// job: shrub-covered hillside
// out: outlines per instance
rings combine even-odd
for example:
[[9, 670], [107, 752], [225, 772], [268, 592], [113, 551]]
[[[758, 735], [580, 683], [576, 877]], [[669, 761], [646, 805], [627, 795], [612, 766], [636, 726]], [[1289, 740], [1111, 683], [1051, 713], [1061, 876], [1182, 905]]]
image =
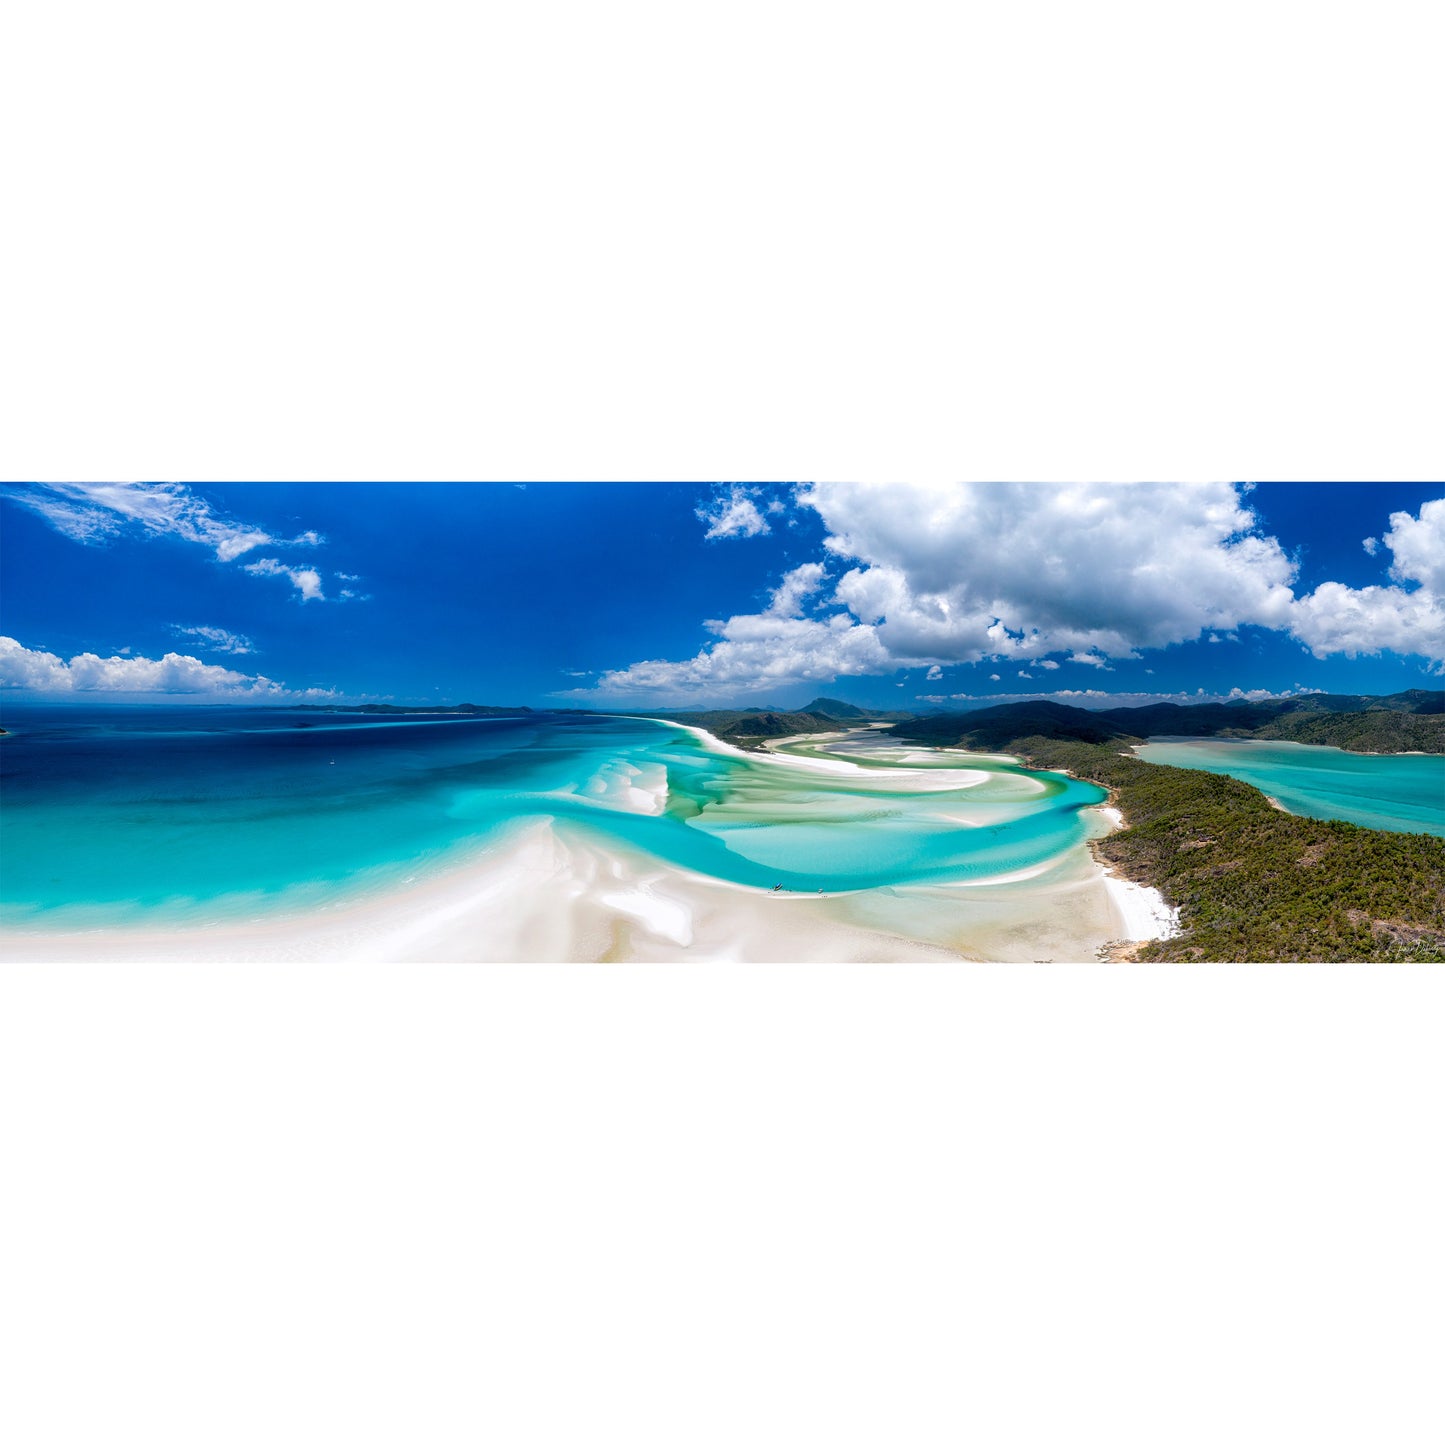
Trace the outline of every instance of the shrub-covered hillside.
[[1067, 771], [1111, 789], [1129, 826], [1097, 843], [1097, 852], [1127, 876], [1160, 890], [1167, 901], [1180, 909], [1181, 937], [1144, 944], [1137, 957], [1151, 960], [1270, 961], [1445, 961], [1445, 840], [1422, 834], [1402, 834], [1292, 816], [1275, 809], [1257, 789], [1225, 776], [1152, 764], [1119, 754], [1117, 747], [1034, 737], [1015, 740], [1010, 748], [1036, 767]]

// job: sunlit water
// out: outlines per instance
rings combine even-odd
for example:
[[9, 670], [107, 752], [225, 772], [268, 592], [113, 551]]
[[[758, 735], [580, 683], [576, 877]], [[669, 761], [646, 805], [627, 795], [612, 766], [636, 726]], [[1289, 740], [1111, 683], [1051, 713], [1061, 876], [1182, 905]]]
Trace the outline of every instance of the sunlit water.
[[1099, 829], [1084, 809], [1105, 800], [1102, 789], [1058, 774], [1030, 772], [1007, 760], [902, 750], [811, 767], [795, 759], [721, 752], [690, 732], [650, 720], [572, 715], [424, 721], [236, 708], [42, 708], [10, 705], [0, 720], [14, 734], [0, 739], [0, 907], [12, 927], [74, 927], [212, 921], [341, 903], [361, 892], [403, 884], [503, 843], [517, 824], [536, 819], [692, 871], [754, 888], [838, 892], [920, 883], [1005, 877], [1053, 862]]
[[1149, 742], [1134, 749], [1138, 757], [1150, 762], [1203, 770], [1240, 779], [1279, 801], [1288, 811], [1306, 817], [1341, 820], [1387, 831], [1429, 833], [1445, 837], [1445, 756], [1408, 754], [1388, 755], [1357, 754], [1330, 747], [1253, 739], [1230, 740], [1211, 738]]

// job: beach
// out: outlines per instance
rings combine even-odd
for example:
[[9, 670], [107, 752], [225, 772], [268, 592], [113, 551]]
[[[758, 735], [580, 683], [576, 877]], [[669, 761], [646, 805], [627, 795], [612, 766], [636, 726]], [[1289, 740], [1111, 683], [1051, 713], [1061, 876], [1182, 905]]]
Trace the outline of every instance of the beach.
[[[93, 929], [7, 928], [0, 935], [5, 957], [11, 961], [448, 962], [1089, 961], [1109, 945], [1168, 935], [1173, 919], [1156, 892], [1115, 876], [1094, 861], [1084, 841], [1041, 863], [985, 875], [837, 891], [759, 888], [683, 867], [563, 818], [522, 819], [465, 859], [362, 894], [342, 890], [299, 911], [273, 912], [258, 905], [245, 916], [160, 927], [138, 924]], [[858, 786], [928, 795], [987, 787], [990, 777], [968, 754], [950, 750], [944, 767], [878, 767], [879, 762], [943, 761], [943, 752], [870, 743], [873, 768], [865, 772], [843, 757], [801, 757], [778, 751], [746, 755], [704, 731], [684, 726], [707, 751], [744, 757], [786, 781], [850, 777]], [[665, 770], [619, 761], [603, 768], [573, 801], [590, 813], [657, 816], [668, 801]], [[1120, 826], [1118, 811], [1105, 805], [1087, 808], [1093, 837]]]

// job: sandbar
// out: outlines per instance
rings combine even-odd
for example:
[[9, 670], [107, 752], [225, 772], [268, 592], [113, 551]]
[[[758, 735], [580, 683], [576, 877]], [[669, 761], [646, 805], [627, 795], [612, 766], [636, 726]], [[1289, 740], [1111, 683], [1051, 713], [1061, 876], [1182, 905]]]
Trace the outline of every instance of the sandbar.
[[[768, 892], [683, 869], [579, 827], [541, 816], [520, 822], [470, 859], [418, 881], [299, 913], [255, 916], [173, 928], [121, 927], [72, 932], [6, 928], [0, 937], [8, 961], [352, 962], [359, 965], [405, 962], [695, 962], [1091, 961], [1110, 943], [1166, 936], [1176, 923], [1157, 892], [1112, 876], [1080, 844], [1046, 865], [983, 880], [871, 889], [841, 894]], [[666, 796], [665, 774], [623, 764], [592, 785], [586, 801], [646, 813], [659, 812]], [[933, 791], [951, 773], [953, 787], [978, 770], [860, 772], [845, 761], [747, 752], [747, 759], [807, 772], [850, 772], [861, 786], [885, 777], [891, 787], [904, 777], [921, 792]], [[685, 727], [712, 749], [741, 753], [699, 729]], [[1096, 808], [1106, 830], [1120, 825], [1116, 808]]]

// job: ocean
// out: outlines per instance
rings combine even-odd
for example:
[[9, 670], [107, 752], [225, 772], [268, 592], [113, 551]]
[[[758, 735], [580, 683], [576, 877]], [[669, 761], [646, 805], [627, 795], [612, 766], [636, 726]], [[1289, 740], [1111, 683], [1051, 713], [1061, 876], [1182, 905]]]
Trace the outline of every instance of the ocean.
[[1250, 784], [1279, 801], [1288, 811], [1305, 817], [1341, 820], [1386, 831], [1419, 832], [1445, 837], [1445, 756], [1413, 754], [1380, 755], [1351, 753], [1335, 748], [1281, 741], [1206, 738], [1152, 741], [1134, 749], [1146, 761], [1229, 775]]
[[957, 756], [951, 768], [874, 759], [872, 766], [736, 754], [709, 745], [695, 733], [652, 720], [576, 714], [532, 714], [509, 718], [391, 718], [270, 708], [6, 706], [0, 721], [13, 734], [0, 739], [0, 909], [7, 926], [66, 929], [217, 923], [337, 905], [366, 893], [406, 884], [503, 845], [518, 825], [536, 819], [681, 868], [754, 888], [839, 892], [931, 882], [1005, 877], [1054, 861], [1099, 830], [1082, 811], [1106, 798], [1093, 784], [992, 759]]

